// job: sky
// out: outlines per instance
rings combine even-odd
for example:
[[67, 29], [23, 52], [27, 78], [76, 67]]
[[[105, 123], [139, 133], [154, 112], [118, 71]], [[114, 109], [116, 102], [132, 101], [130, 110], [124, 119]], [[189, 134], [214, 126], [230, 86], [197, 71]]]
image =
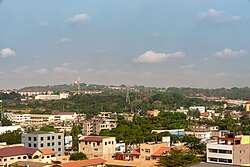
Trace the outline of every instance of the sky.
[[140, 85], [162, 87], [196, 87], [200, 88], [239, 87], [250, 86], [250, 0], [139, 0], [76, 0], [72, 1], [66, 0], [0, 0], [0, 89], [17, 89], [28, 86], [63, 84], [71, 84], [80, 76], [81, 82], [98, 84], [115, 85], [123, 84], [130, 85]]

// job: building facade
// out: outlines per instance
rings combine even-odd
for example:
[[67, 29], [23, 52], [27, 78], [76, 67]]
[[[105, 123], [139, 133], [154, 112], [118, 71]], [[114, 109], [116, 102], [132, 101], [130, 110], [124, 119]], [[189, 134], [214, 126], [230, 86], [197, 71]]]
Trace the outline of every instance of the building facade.
[[115, 137], [99, 136], [86, 136], [79, 139], [79, 152], [81, 152], [87, 155], [88, 158], [97, 157], [107, 158], [111, 158], [116, 152], [116, 142]]
[[60, 156], [64, 155], [64, 134], [62, 133], [47, 132], [37, 131], [39, 132], [27, 133], [22, 134], [22, 143], [23, 143], [25, 147], [30, 148], [45, 149], [50, 149], [56, 152], [55, 154], [56, 156]]

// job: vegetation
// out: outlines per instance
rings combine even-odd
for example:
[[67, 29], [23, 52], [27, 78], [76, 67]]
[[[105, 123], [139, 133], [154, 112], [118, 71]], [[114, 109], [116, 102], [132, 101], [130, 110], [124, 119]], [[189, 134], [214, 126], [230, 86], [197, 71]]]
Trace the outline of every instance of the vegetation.
[[79, 126], [75, 124], [74, 123], [71, 131], [72, 141], [72, 145], [73, 151], [78, 151], [78, 136], [81, 132], [81, 130], [80, 126]]
[[133, 121], [134, 122], [128, 122], [123, 120], [119, 121], [117, 126], [116, 128], [109, 131], [110, 130], [102, 130], [99, 135], [108, 136], [115, 136], [117, 141], [124, 141], [124, 142], [129, 144], [134, 143], [140, 143], [161, 140], [162, 135], [158, 134], [152, 133], [151, 134], [152, 130], [163, 129], [173, 129], [186, 128], [189, 123], [190, 122], [186, 120], [186, 115], [182, 113], [162, 112], [156, 117], [135, 117]]
[[1, 120], [1, 125], [4, 126], [12, 126], [12, 123], [8, 118], [4, 116]]
[[161, 157], [159, 161], [158, 166], [167, 167], [185, 167], [189, 165], [201, 162], [201, 159], [199, 157], [198, 158], [194, 152], [186, 152], [179, 150], [171, 150], [170, 155], [165, 157]]
[[86, 160], [87, 158], [87, 157], [84, 153], [80, 152], [76, 153], [71, 154], [69, 160], [75, 161], [78, 160]]
[[10, 131], [8, 131], [2, 134], [0, 134], [0, 142], [7, 142], [8, 145], [15, 144], [20, 144], [21, 142], [21, 132], [22, 134], [21, 130], [17, 130], [12, 132]]
[[57, 132], [55, 133], [59, 132], [59, 130], [54, 128], [53, 126], [47, 126], [49, 125], [45, 126], [44, 126], [40, 128], [40, 131], [44, 131], [53, 132]]

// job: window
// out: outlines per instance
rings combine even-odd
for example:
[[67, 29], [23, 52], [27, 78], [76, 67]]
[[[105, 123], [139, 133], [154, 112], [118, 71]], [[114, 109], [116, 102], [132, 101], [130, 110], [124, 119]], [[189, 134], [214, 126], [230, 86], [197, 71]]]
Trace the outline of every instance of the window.
[[150, 160], [150, 158], [151, 157], [147, 156], [146, 155], [145, 160]]
[[58, 148], [58, 151], [61, 151], [61, 148]]
[[34, 148], [35, 147], [38, 145], [34, 144]]
[[58, 136], [58, 139], [61, 139], [61, 136]]
[[97, 146], [96, 145], [96, 143], [93, 143], [93, 147]]
[[61, 142], [58, 142], [58, 145], [61, 145]]
[[42, 142], [40, 145], [40, 147], [43, 147], [44, 146]]
[[105, 142], [105, 145], [107, 145], [107, 142]]
[[219, 151], [216, 149], [209, 149], [208, 148], [209, 152], [213, 153], [217, 153]]
[[113, 140], [112, 142], [112, 146], [114, 144]]
[[28, 140], [31, 141], [31, 137], [28, 137]]
[[146, 154], [147, 153], [150, 153], [150, 149], [145, 149]]
[[54, 146], [54, 142], [52, 142], [52, 146]]
[[85, 150], [85, 148], [82, 149]]
[[101, 145], [100, 144], [100, 142], [97, 142], [97, 146]]
[[38, 138], [34, 137], [34, 141], [38, 140], [36, 139]]
[[14, 158], [11, 158], [11, 160], [14, 160]]
[[232, 154], [232, 150], [219, 150], [219, 153], [226, 154]]
[[47, 143], [48, 148], [50, 145], [50, 143]]
[[43, 141], [43, 137], [41, 137], [40, 140]]
[[217, 162], [219, 160], [216, 158], [209, 158], [209, 161]]
[[94, 151], [98, 151], [97, 147], [96, 149], [95, 147]]
[[50, 158], [50, 156], [47, 156], [47, 158]]
[[21, 157], [18, 157], [18, 159], [21, 159]]
[[28, 157], [24, 156], [23, 155], [23, 159], [26, 159]]
[[44, 159], [44, 156], [42, 156], [42, 159]]
[[48, 135], [47, 140], [50, 140], [50, 136], [49, 137]]
[[89, 144], [87, 143], [89, 142], [85, 142], [85, 145]]
[[108, 143], [109, 144], [111, 144], [110, 140]]
[[52, 140], [54, 140], [54, 136], [52, 136]]
[[4, 161], [7, 161], [7, 159], [4, 159]]
[[31, 143], [30, 144], [29, 142], [28, 147], [31, 147]]

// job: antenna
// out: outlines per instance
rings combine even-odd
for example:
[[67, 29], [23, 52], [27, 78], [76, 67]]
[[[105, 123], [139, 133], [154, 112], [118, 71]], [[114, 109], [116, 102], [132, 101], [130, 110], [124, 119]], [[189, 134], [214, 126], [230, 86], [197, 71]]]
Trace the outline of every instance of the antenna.
[[127, 86], [126, 99], [126, 101], [129, 105], [130, 103], [129, 90], [129, 86]]
[[78, 76], [77, 84], [78, 86], [78, 96], [80, 93], [80, 76]]

